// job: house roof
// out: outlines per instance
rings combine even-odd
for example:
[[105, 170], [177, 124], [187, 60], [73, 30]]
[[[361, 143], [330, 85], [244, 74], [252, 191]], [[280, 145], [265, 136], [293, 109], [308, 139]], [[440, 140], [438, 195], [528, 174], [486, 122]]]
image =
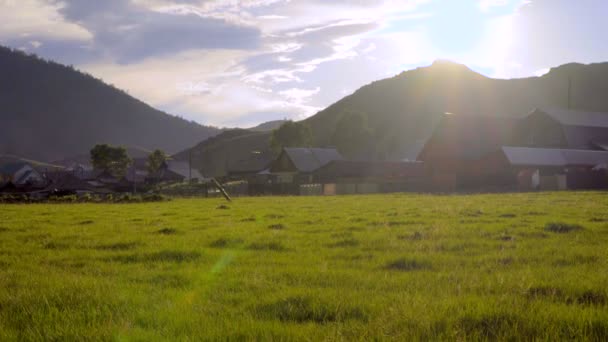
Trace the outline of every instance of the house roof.
[[186, 178], [192, 177], [194, 179], [204, 180], [204, 178], [196, 168], [190, 168], [189, 162], [170, 160], [166, 161], [167, 169], [173, 172]]
[[335, 160], [343, 160], [343, 158], [335, 148], [284, 148], [284, 151], [292, 162], [298, 171], [303, 172], [311, 172]]
[[418, 155], [417, 159], [421, 161], [433, 161], [449, 159], [464, 160], [477, 160], [491, 153], [498, 151], [500, 147], [508, 144], [512, 139], [514, 129], [519, 121], [517, 118], [494, 116], [481, 116], [462, 114], [446, 114], [435, 128], [433, 134], [427, 141]]
[[24, 166], [28, 166], [28, 164], [23, 162], [19, 162], [15, 163], [9, 163], [1, 165], [0, 166], [0, 174], [4, 174], [11, 175], [15, 174], [17, 171], [21, 170]]
[[559, 108], [541, 108], [533, 111], [531, 114], [538, 112], [543, 113], [551, 117], [563, 125], [589, 127], [599, 127], [608, 128], [608, 113], [600, 112], [595, 112], [577, 111]]
[[502, 147], [502, 150], [507, 159], [512, 165], [525, 166], [545, 166], [552, 167], [575, 166], [596, 166], [601, 164], [608, 163], [608, 152], [604, 151], [582, 150], [557, 149], [541, 148], [512, 147]]
[[46, 187], [45, 191], [52, 191], [56, 190], [63, 191], [83, 191], [102, 192], [107, 191], [103, 189], [99, 189], [85, 181], [78, 178], [74, 175], [70, 173], [65, 173], [59, 177]]
[[591, 141], [591, 145], [597, 148], [601, 149], [605, 151], [608, 151], [608, 140], [600, 141], [602, 140], [595, 140], [595, 139]]
[[264, 170], [268, 168], [269, 164], [273, 161], [273, 156], [269, 153], [259, 153], [261, 154], [252, 155], [250, 158], [237, 161], [229, 165], [228, 170], [228, 174], [254, 174]]

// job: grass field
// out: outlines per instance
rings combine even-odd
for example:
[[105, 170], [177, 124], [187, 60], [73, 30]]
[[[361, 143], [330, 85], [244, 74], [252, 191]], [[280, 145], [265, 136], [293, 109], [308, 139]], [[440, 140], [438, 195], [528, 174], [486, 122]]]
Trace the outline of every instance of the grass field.
[[88, 204], [0, 205], [0, 340], [193, 340], [396, 340], [561, 339], [608, 340], [608, 194], [599, 192], [480, 195], [459, 196], [395, 195], [324, 197], [241, 198], [229, 204], [216, 199], [187, 200], [142, 204]]

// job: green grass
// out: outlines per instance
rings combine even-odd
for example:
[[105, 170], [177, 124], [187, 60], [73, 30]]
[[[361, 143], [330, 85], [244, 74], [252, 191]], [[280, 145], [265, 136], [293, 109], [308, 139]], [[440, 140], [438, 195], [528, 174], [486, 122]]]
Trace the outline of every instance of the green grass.
[[313, 197], [242, 198], [228, 204], [218, 199], [192, 199], [158, 203], [100, 204], [0, 205], [0, 340], [90, 340], [144, 341], [159, 340], [516, 340], [608, 340], [608, 193], [590, 192], [452, 196], [400, 195]]

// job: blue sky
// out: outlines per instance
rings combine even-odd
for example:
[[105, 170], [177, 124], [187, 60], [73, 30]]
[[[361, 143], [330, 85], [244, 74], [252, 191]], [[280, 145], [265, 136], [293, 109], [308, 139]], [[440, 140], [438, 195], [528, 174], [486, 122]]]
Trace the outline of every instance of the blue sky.
[[430, 64], [437, 59], [447, 59], [462, 63], [489, 77], [508, 78], [533, 76], [545, 72], [551, 67], [570, 62], [590, 63], [608, 61], [608, 46], [605, 42], [605, 34], [608, 30], [608, 0], [315, 0], [21, 0], [0, 0], [0, 44], [22, 49], [66, 64], [71, 64], [125, 90], [153, 106], [201, 123], [222, 126], [251, 126], [263, 121], [283, 118], [302, 119], [329, 105], [371, 81], [393, 76], [405, 70]]

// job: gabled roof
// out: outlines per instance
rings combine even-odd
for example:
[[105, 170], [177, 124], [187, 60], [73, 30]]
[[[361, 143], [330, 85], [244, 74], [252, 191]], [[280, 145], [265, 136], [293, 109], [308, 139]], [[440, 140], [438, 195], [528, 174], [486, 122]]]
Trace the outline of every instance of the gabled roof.
[[559, 108], [540, 108], [533, 111], [531, 114], [539, 112], [547, 115], [554, 119], [563, 125], [589, 127], [599, 127], [608, 128], [608, 113], [598, 112], [594, 112], [578, 111]]
[[80, 179], [70, 173], [63, 173], [63, 174], [46, 187], [44, 191], [90, 191], [94, 192], [99, 191], [103, 191], [103, 189], [98, 189], [93, 186], [87, 182]]
[[18, 162], [16, 163], [10, 163], [2, 165], [0, 165], [0, 174], [12, 175], [23, 168], [25, 166], [29, 166], [29, 164], [22, 162]]
[[608, 151], [608, 139], [603, 141], [594, 139], [590, 142], [591, 144], [591, 145], [599, 149], [606, 151]]
[[498, 151], [501, 146], [508, 145], [512, 139], [514, 129], [519, 122], [517, 118], [497, 116], [481, 116], [462, 114], [450, 114], [446, 113], [438, 124], [418, 155], [417, 160], [422, 161], [435, 161], [449, 159], [462, 160], [477, 160], [491, 153]]
[[311, 172], [335, 160], [343, 160], [343, 158], [335, 148], [284, 148], [284, 151], [299, 172]]
[[503, 153], [511, 165], [526, 166], [542, 166], [553, 167], [576, 166], [596, 166], [601, 164], [608, 163], [608, 152], [603, 151], [583, 150], [556, 149], [544, 148], [510, 147], [502, 147]]
[[189, 162], [170, 160], [166, 161], [167, 169], [173, 172], [186, 178], [187, 179], [191, 174], [192, 179], [196, 179], [203, 180], [204, 178], [196, 168], [190, 168]]

